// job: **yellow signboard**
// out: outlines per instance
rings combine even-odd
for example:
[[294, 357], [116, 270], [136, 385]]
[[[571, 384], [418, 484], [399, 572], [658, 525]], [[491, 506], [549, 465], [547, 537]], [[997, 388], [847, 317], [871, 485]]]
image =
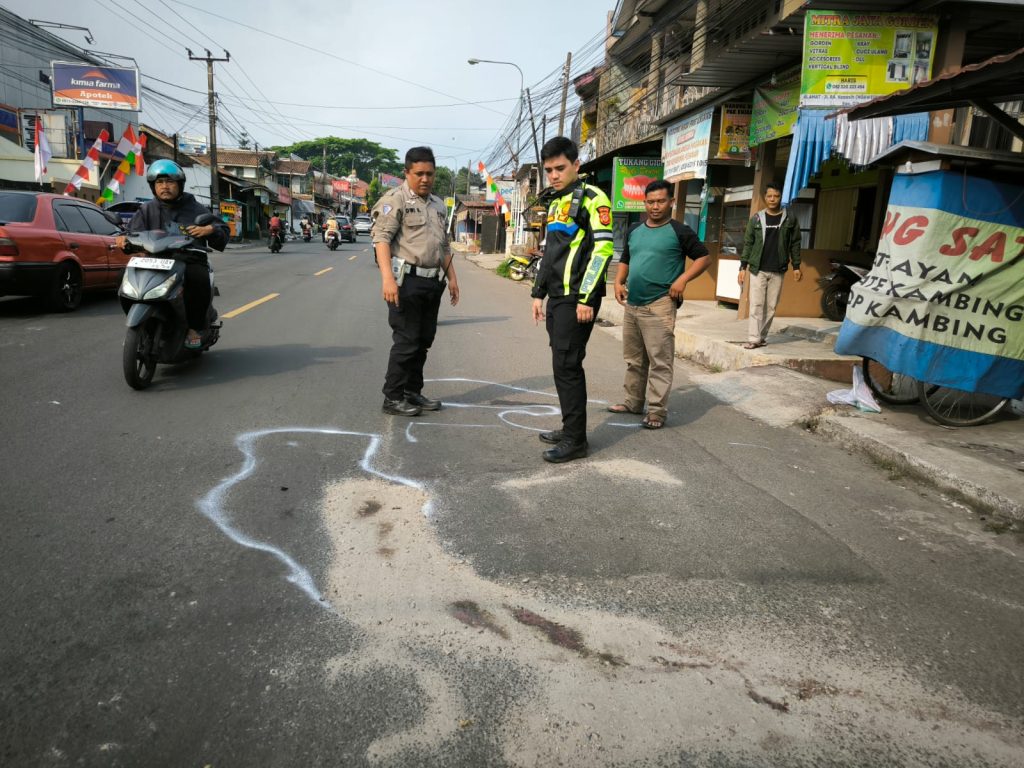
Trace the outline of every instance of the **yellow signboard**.
[[908, 88], [916, 83], [930, 78], [938, 29], [938, 17], [915, 14], [810, 10], [806, 12], [800, 98], [800, 107], [846, 107]]
[[752, 108], [751, 103], [733, 102], [722, 104], [720, 127], [720, 136], [717, 157], [721, 159], [742, 159], [750, 155], [749, 143]]

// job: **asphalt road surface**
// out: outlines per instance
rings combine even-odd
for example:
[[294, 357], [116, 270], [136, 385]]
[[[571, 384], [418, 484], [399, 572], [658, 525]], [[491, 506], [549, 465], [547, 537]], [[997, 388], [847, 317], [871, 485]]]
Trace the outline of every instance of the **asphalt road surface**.
[[603, 407], [621, 399], [622, 351], [612, 332], [596, 330], [587, 357], [592, 455], [564, 466], [545, 465], [536, 433], [558, 425], [545, 332], [530, 321], [528, 291], [460, 260], [461, 304], [446, 305], [427, 367], [427, 394], [445, 399], [445, 410], [409, 420], [381, 415], [381, 387], [390, 337], [376, 268], [366, 238], [331, 253], [320, 243], [289, 242], [278, 256], [259, 247], [213, 255], [225, 324], [220, 343], [197, 362], [160, 369], [149, 391], [129, 390], [120, 373], [124, 315], [113, 295], [91, 297], [73, 315], [44, 314], [31, 299], [0, 299], [0, 509], [0, 763], [4, 766], [727, 766], [836, 765], [1018, 766], [1024, 763], [1024, 547], [1019, 539], [989, 529], [981, 516], [797, 428], [774, 428], [712, 398], [679, 365], [668, 427], [653, 433]]

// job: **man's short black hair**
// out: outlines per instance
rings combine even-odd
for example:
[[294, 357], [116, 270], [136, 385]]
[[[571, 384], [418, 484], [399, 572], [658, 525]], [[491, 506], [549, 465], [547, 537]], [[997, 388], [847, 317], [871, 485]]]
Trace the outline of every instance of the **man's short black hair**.
[[425, 146], [419, 146], [408, 149], [405, 158], [405, 170], [410, 170], [415, 163], [424, 162], [429, 162], [436, 167], [436, 163], [432, 148]]
[[673, 198], [673, 185], [662, 179], [657, 179], [652, 181], [646, 186], [644, 191], [645, 197], [653, 192], [664, 190], [667, 192], [669, 198]]
[[765, 186], [765, 193], [769, 190], [774, 190], [782, 194], [783, 190], [782, 186], [775, 182], [768, 182]]
[[569, 138], [562, 136], [556, 136], [545, 143], [541, 150], [541, 162], [560, 156], [564, 156], [571, 162], [575, 162], [578, 158], [578, 149], [576, 144]]

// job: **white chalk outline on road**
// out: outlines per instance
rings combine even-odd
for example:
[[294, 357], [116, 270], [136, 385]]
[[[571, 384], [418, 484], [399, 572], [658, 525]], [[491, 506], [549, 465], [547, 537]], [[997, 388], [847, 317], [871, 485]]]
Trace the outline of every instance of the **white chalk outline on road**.
[[[253, 474], [259, 464], [253, 446], [256, 441], [269, 435], [294, 433], [359, 437], [370, 441], [358, 467], [369, 474], [431, 494], [424, 483], [397, 475], [388, 474], [375, 468], [372, 463], [382, 443], [382, 434], [323, 427], [295, 427], [270, 428], [243, 433], [235, 438], [235, 445], [245, 458], [238, 472], [224, 479], [195, 503], [203, 514], [231, 540], [243, 547], [267, 553], [285, 565], [288, 570], [287, 581], [297, 586], [300, 590], [321, 607], [329, 605], [317, 588], [311, 573], [286, 552], [275, 545], [255, 539], [235, 527], [224, 503], [230, 490]], [[560, 413], [558, 406], [543, 404], [524, 404], [520, 406], [477, 405], [445, 401], [446, 405], [454, 408], [499, 410], [498, 418], [509, 427], [539, 432], [543, 429], [518, 424], [506, 418], [506, 414], [518, 413], [534, 417], [552, 416]], [[550, 393], [494, 382], [464, 378], [425, 379], [429, 383], [452, 382], [482, 384], [548, 397], [557, 397]], [[465, 424], [461, 425], [427, 422], [413, 422], [406, 426], [405, 437], [410, 444], [419, 442], [411, 433], [412, 426], [437, 426], [471, 428], [498, 428], [498, 425]], [[433, 504], [432, 498], [424, 505], [423, 514], [430, 518]], [[599, 400], [589, 400], [594, 403], [605, 403]]]

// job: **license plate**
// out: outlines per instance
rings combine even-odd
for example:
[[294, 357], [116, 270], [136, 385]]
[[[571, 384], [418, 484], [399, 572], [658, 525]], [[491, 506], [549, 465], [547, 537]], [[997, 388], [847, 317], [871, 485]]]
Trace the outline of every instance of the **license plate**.
[[168, 271], [174, 267], [174, 260], [170, 259], [162, 259], [150, 257], [132, 257], [126, 266], [136, 268]]

